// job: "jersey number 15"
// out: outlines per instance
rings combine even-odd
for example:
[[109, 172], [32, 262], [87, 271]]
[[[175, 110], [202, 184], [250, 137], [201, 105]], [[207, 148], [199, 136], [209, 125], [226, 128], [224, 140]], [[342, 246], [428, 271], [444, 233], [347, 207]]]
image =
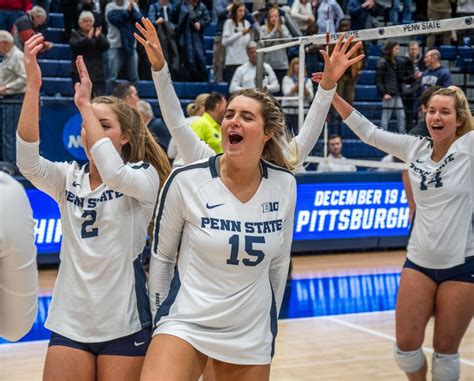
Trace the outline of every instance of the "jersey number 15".
[[[252, 248], [254, 243], [265, 243], [265, 237], [261, 236], [245, 236], [245, 249], [246, 253], [250, 256], [255, 257], [254, 259], [244, 258], [241, 262], [246, 266], [255, 266], [262, 262], [264, 258], [265, 254], [260, 250]], [[239, 254], [239, 235], [235, 234], [229, 238], [229, 243], [231, 246], [231, 253], [229, 258], [226, 263], [230, 265], [239, 265], [238, 252]]]

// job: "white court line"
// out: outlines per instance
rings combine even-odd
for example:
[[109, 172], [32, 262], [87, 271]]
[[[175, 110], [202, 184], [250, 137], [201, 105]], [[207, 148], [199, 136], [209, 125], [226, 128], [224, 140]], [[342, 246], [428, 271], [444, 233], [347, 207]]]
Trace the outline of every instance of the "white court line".
[[[387, 339], [395, 343], [395, 336], [385, 334], [372, 329], [366, 328], [359, 325], [347, 322], [334, 317], [326, 317], [327, 320], [333, 321], [340, 324], [372, 335]], [[474, 367], [474, 361], [465, 360], [461, 358], [460, 361], [463, 364], [469, 366]], [[435, 351], [429, 347], [423, 346], [422, 349], [426, 352], [432, 353]]]
[[[354, 316], [366, 316], [376, 314], [382, 314], [393, 313], [396, 311], [392, 310], [387, 310], [385, 311], [374, 311], [359, 313], [342, 314], [337, 316], [340, 316], [349, 317]], [[284, 322], [293, 321], [304, 321], [320, 319], [327, 319], [331, 316], [325, 315], [323, 316], [301, 317], [290, 318], [282, 319], [278, 319], [278, 321], [286, 321]]]
[[6, 343], [0, 343], [0, 350], [5, 349], [3, 348], [8, 348], [13, 346], [16, 347], [27, 345], [37, 344], [45, 344], [49, 343], [49, 340], [45, 339], [47, 340], [36, 340], [20, 342]]

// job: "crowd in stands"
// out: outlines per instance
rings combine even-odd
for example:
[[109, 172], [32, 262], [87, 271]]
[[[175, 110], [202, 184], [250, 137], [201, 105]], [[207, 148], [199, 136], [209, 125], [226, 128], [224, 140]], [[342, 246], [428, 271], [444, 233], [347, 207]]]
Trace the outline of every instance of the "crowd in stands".
[[[125, 79], [130, 86], [126, 90], [135, 93], [137, 99], [133, 107], [138, 107], [147, 122], [172, 160], [177, 155], [163, 122], [155, 117], [152, 107], [144, 101], [139, 101], [135, 84], [140, 80], [151, 80], [151, 70], [142, 47], [138, 46], [134, 37], [135, 23], [146, 15], [155, 26], [174, 81], [197, 82], [227, 82], [229, 93], [256, 86], [257, 47], [276, 45], [290, 38], [318, 33], [364, 29], [383, 24], [392, 25], [417, 21], [448, 18], [463, 14], [474, 14], [474, 6], [465, 0], [426, 0], [426, 7], [420, 2], [393, 0], [382, 4], [373, 0], [308, 0], [278, 1], [274, 0], [246, 2], [239, 0], [97, 0], [70, 1], [66, 0], [0, 0], [0, 54], [3, 58], [0, 91], [3, 120], [0, 149], [0, 160], [14, 162], [14, 133], [22, 96], [25, 90], [25, 76], [21, 61], [24, 42], [34, 34], [47, 32], [49, 12], [63, 13], [64, 27], [61, 43], [70, 44], [72, 63], [79, 55], [83, 56], [94, 85], [94, 95], [113, 94], [124, 97], [117, 88], [118, 79]], [[388, 130], [390, 118], [395, 114], [398, 132], [409, 132], [419, 123], [420, 97], [425, 90], [433, 86], [447, 87], [453, 83], [449, 67], [443, 66], [438, 46], [444, 44], [471, 46], [470, 31], [451, 31], [436, 35], [421, 35], [407, 45], [407, 55], [400, 55], [400, 43], [386, 40], [375, 68], [375, 84], [383, 109], [381, 116], [381, 127]], [[295, 96], [299, 95], [298, 82], [299, 63], [297, 50], [281, 49], [264, 54], [263, 87], [275, 96]], [[212, 93], [202, 104], [204, 111], [189, 113], [192, 118], [201, 117], [200, 121], [193, 121], [188, 124], [218, 153], [220, 113], [212, 109], [213, 98], [225, 101], [225, 95]], [[305, 107], [309, 105], [314, 95], [315, 86], [309, 78], [313, 71], [320, 71], [323, 60], [319, 53], [320, 46], [306, 46], [306, 77], [303, 90]], [[339, 82], [337, 92], [351, 104], [356, 100], [356, 85], [366, 64], [361, 62], [348, 69]], [[298, 101], [282, 99], [282, 103], [287, 117], [288, 128], [295, 134], [298, 130]], [[206, 47], [204, 31], [214, 19], [216, 23], [212, 65], [206, 65]], [[75, 65], [71, 65], [72, 85], [79, 80]], [[54, 47], [54, 42], [44, 41], [43, 54]], [[377, 41], [365, 43], [365, 51], [369, 50]], [[329, 120], [340, 122], [333, 114]], [[192, 127], [202, 122], [206, 127]]]

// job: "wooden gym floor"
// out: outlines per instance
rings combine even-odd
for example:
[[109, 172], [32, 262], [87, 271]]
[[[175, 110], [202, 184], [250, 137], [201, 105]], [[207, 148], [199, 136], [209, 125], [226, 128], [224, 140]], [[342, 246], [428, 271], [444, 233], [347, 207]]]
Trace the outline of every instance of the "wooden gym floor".
[[[367, 381], [380, 380], [388, 381], [405, 380], [404, 376], [394, 363], [392, 352], [394, 337], [394, 311], [386, 311], [354, 314], [280, 320], [274, 360], [272, 366], [271, 381], [320, 380], [330, 381], [335, 380]], [[296, 256], [293, 260], [293, 279], [302, 279], [332, 276], [364, 274], [378, 274], [399, 272], [404, 260], [404, 252], [391, 251], [378, 253], [325, 255], [321, 256]], [[33, 380], [41, 380], [44, 359], [47, 347], [47, 341], [0, 345], [0, 381]], [[474, 328], [471, 324], [461, 346], [461, 381], [474, 381]], [[57, 273], [51, 269], [40, 273], [40, 286], [44, 295], [50, 293]], [[431, 321], [428, 327], [424, 347], [429, 363], [431, 362], [433, 325]]]

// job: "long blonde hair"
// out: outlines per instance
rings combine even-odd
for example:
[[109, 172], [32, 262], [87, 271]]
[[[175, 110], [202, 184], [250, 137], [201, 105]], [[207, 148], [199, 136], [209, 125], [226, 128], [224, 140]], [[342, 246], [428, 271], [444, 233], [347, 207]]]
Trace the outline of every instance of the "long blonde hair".
[[187, 105], [186, 110], [188, 116], [196, 116], [197, 113], [201, 107], [204, 108], [205, 102], [208, 97], [209, 97], [209, 93], [201, 93], [203, 94], [199, 94], [195, 99], [194, 102]]
[[[270, 8], [267, 13], [266, 25], [267, 27], [268, 32], [272, 32], [274, 29], [278, 32], [281, 33], [282, 29], [281, 27], [281, 23], [280, 12], [278, 8]], [[270, 22], [269, 22], [271, 14], [276, 12], [278, 17], [275, 25], [270, 25]]]
[[461, 125], [456, 131], [456, 136], [460, 137], [470, 131], [474, 130], [474, 125], [473, 118], [466, 95], [464, 93], [461, 89], [455, 86], [451, 86], [447, 88], [442, 88], [436, 91], [431, 95], [430, 100], [436, 95], [451, 96], [454, 100], [454, 105], [457, 119], [461, 121]]
[[256, 100], [260, 104], [262, 117], [264, 122], [264, 133], [272, 135], [272, 138], [265, 143], [262, 155], [262, 159], [266, 160], [272, 163], [292, 171], [296, 168], [298, 162], [296, 149], [293, 149], [292, 157], [287, 157], [286, 152], [290, 153], [292, 149], [290, 149], [290, 135], [286, 127], [285, 116], [281, 107], [278, 101], [266, 91], [256, 88], [251, 88], [238, 91], [232, 94], [229, 99], [228, 104], [236, 97], [243, 96]]
[[[137, 110], [129, 106], [122, 100], [116, 97], [110, 96], [101, 96], [93, 99], [91, 103], [109, 104], [116, 115], [123, 134], [128, 138], [128, 142], [122, 146], [122, 157], [125, 163], [143, 161], [151, 164], [158, 172], [160, 184], [159, 190], [160, 190], [171, 172], [171, 166], [167, 155], [157, 142], [153, 135], [145, 124], [142, 117]], [[154, 213], [148, 227], [148, 233], [151, 238], [154, 230]], [[159, 191], [158, 191], [155, 204], [158, 201]]]

